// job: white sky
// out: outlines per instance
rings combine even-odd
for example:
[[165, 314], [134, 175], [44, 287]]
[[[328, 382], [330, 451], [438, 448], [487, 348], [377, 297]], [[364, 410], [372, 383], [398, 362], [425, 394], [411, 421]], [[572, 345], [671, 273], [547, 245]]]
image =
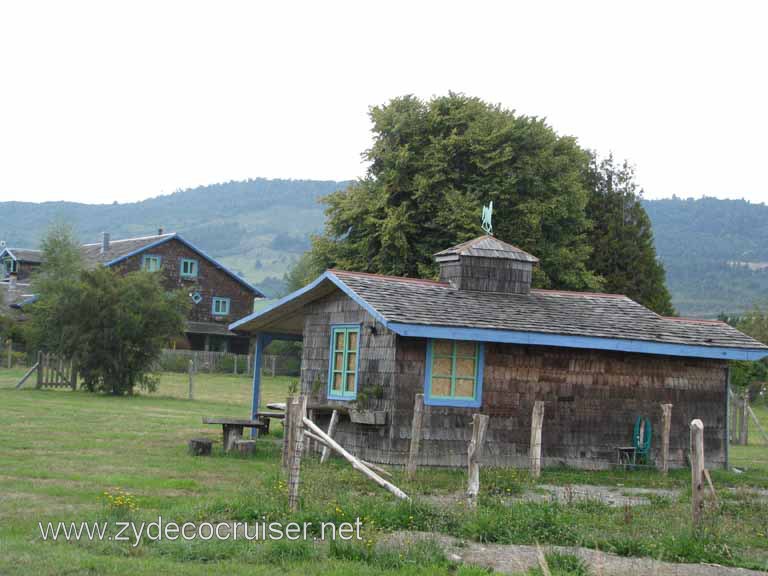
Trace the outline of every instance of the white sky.
[[426, 2], [421, 0], [364, 2], [215, 2], [172, 1], [68, 2], [3, 1], [0, 5], [0, 200], [132, 201], [201, 184], [252, 177], [350, 179], [364, 174], [360, 153], [371, 144], [367, 107], [410, 92], [425, 98], [458, 90], [530, 115], [545, 116], [558, 132], [577, 136], [582, 145], [632, 161], [647, 197], [710, 195], [768, 201], [768, 182], [764, 170], [768, 129], [766, 2], [543, 2]]

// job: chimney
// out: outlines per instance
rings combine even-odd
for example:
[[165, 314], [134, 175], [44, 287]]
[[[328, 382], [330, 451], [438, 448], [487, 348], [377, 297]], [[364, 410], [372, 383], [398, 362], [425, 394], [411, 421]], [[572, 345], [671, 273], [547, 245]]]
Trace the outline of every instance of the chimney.
[[110, 233], [106, 232], [103, 232], [102, 240], [101, 253], [103, 254], [109, 251], [110, 247]]
[[435, 254], [435, 260], [440, 264], [440, 280], [448, 282], [455, 288], [460, 290], [525, 294], [529, 293], [531, 285], [533, 266], [538, 262], [537, 258], [516, 247], [501, 241], [492, 236], [485, 235], [453, 247]]

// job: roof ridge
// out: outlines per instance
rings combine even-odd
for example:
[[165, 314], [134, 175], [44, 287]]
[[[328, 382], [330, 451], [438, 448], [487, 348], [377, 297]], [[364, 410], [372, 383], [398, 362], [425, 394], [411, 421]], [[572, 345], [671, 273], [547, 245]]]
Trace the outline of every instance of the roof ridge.
[[620, 298], [629, 300], [635, 302], [634, 300], [623, 294], [578, 291], [554, 289], [531, 288], [531, 292], [544, 293], [558, 294], [578, 296], [594, 296], [603, 297]]
[[356, 275], [388, 279], [398, 281], [417, 283], [421, 283], [446, 287], [450, 287], [450, 283], [427, 279], [406, 277], [365, 272], [352, 271], [333, 268], [329, 268], [328, 271], [335, 274], [339, 273], [344, 274]]
[[[171, 233], [158, 234], [136, 237], [131, 238], [113, 239], [110, 240], [110, 244], [113, 243], [132, 241], [141, 240], [146, 240], [154, 238], [160, 238], [177, 235], [176, 231]], [[81, 244], [81, 246], [97, 246], [102, 244], [102, 242], [96, 242], [94, 243], [89, 243]]]
[[696, 323], [709, 324], [721, 324], [730, 326], [728, 323], [720, 320], [704, 319], [682, 317], [668, 316], [662, 316], [663, 319], [668, 320], [680, 322]]

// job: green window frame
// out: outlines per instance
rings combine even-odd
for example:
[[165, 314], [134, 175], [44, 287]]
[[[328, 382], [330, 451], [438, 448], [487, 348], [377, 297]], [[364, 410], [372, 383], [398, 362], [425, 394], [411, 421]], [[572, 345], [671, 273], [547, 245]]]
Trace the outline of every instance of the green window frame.
[[227, 316], [230, 312], [230, 299], [221, 297], [214, 297], [212, 300], [212, 314], [215, 316]]
[[156, 272], [160, 270], [162, 261], [161, 256], [157, 255], [152, 255], [148, 254], [143, 256], [142, 263], [142, 269], [149, 272]]
[[180, 276], [186, 278], [196, 278], [198, 275], [198, 261], [194, 259], [182, 258], [180, 266]]
[[11, 274], [16, 273], [18, 268], [17, 265], [17, 261], [10, 257], [5, 260], [4, 265], [6, 274]]
[[359, 368], [360, 325], [332, 325], [331, 333], [328, 390], [327, 398], [338, 400], [351, 400], [356, 398], [357, 392]]
[[477, 407], [481, 405], [484, 354], [483, 343], [467, 341], [434, 339], [428, 341], [425, 392], [425, 404], [432, 405], [466, 407]]

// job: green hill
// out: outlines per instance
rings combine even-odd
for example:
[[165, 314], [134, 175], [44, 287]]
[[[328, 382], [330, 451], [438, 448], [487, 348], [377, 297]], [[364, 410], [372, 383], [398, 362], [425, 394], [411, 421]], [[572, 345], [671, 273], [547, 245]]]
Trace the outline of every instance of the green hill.
[[65, 202], [50, 202], [39, 204], [20, 202], [0, 202], [0, 212], [3, 216], [0, 228], [0, 238], [11, 246], [36, 247], [50, 222], [57, 219], [71, 223], [83, 242], [98, 242], [103, 231], [109, 231], [114, 239], [155, 233], [158, 228], [178, 233], [273, 295], [280, 286], [279, 280], [295, 260], [309, 245], [309, 236], [322, 228], [323, 211], [318, 198], [347, 185], [343, 182], [322, 181], [254, 179], [240, 182], [230, 182], [199, 187], [134, 203], [96, 205]]
[[735, 313], [743, 312], [754, 304], [768, 302], [768, 207], [764, 204], [753, 204], [743, 200], [724, 200], [712, 198], [688, 199], [674, 197], [670, 199], [645, 201], [644, 204], [653, 224], [657, 252], [666, 267], [668, 284], [676, 308], [683, 315], [714, 317], [720, 312]]
[[[99, 242], [101, 231], [109, 231], [115, 238], [152, 234], [161, 226], [167, 231], [176, 231], [259, 286], [271, 296], [280, 291], [282, 275], [309, 245], [309, 236], [323, 228], [323, 210], [317, 199], [328, 193], [346, 186], [347, 182], [255, 179], [247, 181], [222, 183], [185, 190], [135, 203], [95, 205], [64, 202], [35, 203], [15, 202], [0, 203], [0, 238], [12, 246], [36, 247], [50, 221], [57, 218], [70, 222], [84, 242]], [[645, 201], [644, 205], [653, 223], [657, 251], [665, 266], [674, 304], [681, 314], [714, 318], [719, 312], [740, 313], [756, 302], [768, 302], [768, 206], [739, 200], [673, 198]]]

